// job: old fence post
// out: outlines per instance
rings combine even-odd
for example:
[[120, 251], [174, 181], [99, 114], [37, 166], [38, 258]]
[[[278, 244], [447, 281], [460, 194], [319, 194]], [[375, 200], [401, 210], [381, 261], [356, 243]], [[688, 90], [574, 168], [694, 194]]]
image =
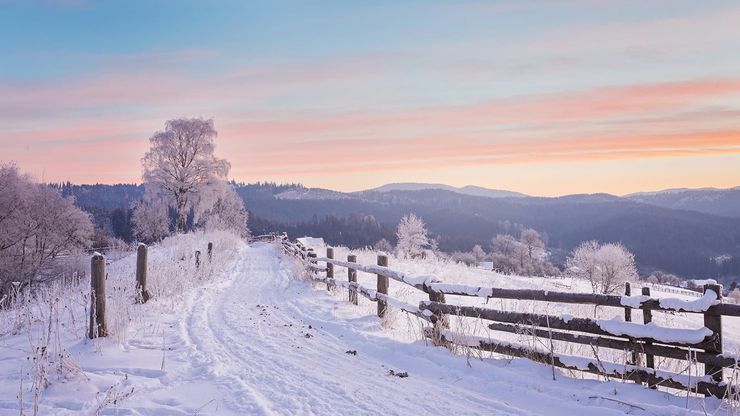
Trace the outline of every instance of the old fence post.
[[136, 276], [136, 301], [139, 303], [145, 303], [152, 297], [148, 290], [146, 281], [147, 277], [147, 260], [148, 248], [146, 244], [140, 243], [137, 249]]
[[[387, 295], [389, 287], [389, 278], [380, 274], [377, 274], [377, 292], [383, 294]], [[385, 315], [387, 310], [387, 303], [386, 299], [382, 299], [378, 298], [377, 303], [377, 316], [382, 319]], [[378, 254], [377, 259], [377, 265], [379, 266], [388, 267], [388, 259], [387, 255], [383, 254]]]
[[[646, 324], [652, 322], [652, 311], [649, 309], [642, 309], [643, 317], [643, 323]], [[654, 355], [650, 354], [645, 354], [646, 366], [653, 369], [655, 368], [654, 359]], [[641, 294], [645, 296], [650, 296], [650, 287], [643, 287], [641, 290]], [[656, 385], [650, 385], [648, 382], [648, 386], [652, 389], [657, 389]], [[652, 342], [645, 341], [646, 346], [652, 345]]]
[[[442, 341], [442, 333], [443, 329], [449, 328], [449, 318], [447, 315], [439, 313], [434, 313], [431, 318], [433, 326], [433, 331], [432, 340], [433, 344], [438, 346], [444, 344]], [[444, 303], [446, 302], [444, 293], [437, 292], [430, 288], [426, 288], [429, 294], [429, 300], [433, 302]]]
[[[350, 287], [348, 292], [349, 296], [349, 302], [355, 305], [358, 305], [358, 298], [357, 293], [354, 289]], [[354, 269], [348, 267], [348, 280], [350, 283], [357, 282], [357, 271]], [[355, 263], [357, 260], [356, 255], [351, 254], [347, 256], [347, 263]]]
[[195, 253], [195, 263], [196, 269], [199, 269], [200, 265], [200, 254], [201, 254], [200, 250], [196, 250]]
[[209, 263], [212, 262], [213, 243], [211, 242], [209, 242], [207, 248], [207, 252]]
[[95, 253], [91, 260], [91, 297], [90, 320], [89, 332], [88, 337], [91, 339], [99, 337], [103, 337], [108, 336], [105, 313], [105, 260], [103, 255], [99, 253]]
[[[639, 352], [633, 351], [629, 360], [628, 358], [628, 364], [635, 365], [639, 365]], [[632, 322], [632, 308], [628, 306], [624, 308], [624, 318], [625, 322]], [[625, 296], [631, 296], [631, 286], [630, 282], [625, 282]], [[637, 383], [640, 383], [638, 379]]]
[[[652, 311], [649, 309], [642, 309], [643, 317], [643, 323], [646, 324], [652, 322]], [[650, 354], [646, 354], [646, 366], [650, 368], [654, 368], [654, 355]], [[642, 287], [642, 295], [650, 297], [651, 293], [649, 287]], [[646, 342], [645, 345], [650, 345], [650, 342]]]
[[[326, 262], [326, 270], [327, 286], [327, 290], [331, 290], [331, 284], [329, 279], [334, 279], [334, 266], [331, 262]], [[327, 245], [326, 251], [326, 255], [327, 259], [334, 259], [334, 252], [333, 247], [328, 247]]]
[[[718, 314], [709, 312], [708, 311], [704, 313], [704, 326], [711, 330], [713, 333], [714, 343], [713, 347], [707, 348], [705, 352], [719, 356], [723, 353], [722, 325], [722, 316]], [[705, 364], [705, 375], [711, 376], [714, 381], [720, 383], [723, 379], [723, 368]], [[709, 290], [714, 291], [718, 300], [722, 301], [722, 286], [717, 284], [708, 284], [704, 286], [704, 294]]]

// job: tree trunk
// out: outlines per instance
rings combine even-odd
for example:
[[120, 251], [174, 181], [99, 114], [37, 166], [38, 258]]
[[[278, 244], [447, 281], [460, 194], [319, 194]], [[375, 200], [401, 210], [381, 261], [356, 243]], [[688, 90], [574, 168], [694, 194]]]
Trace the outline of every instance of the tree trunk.
[[186, 205], [187, 207], [187, 201], [184, 196], [180, 195], [176, 197], [178, 208], [178, 214], [177, 229], [179, 233], [184, 233], [186, 224], [187, 216]]

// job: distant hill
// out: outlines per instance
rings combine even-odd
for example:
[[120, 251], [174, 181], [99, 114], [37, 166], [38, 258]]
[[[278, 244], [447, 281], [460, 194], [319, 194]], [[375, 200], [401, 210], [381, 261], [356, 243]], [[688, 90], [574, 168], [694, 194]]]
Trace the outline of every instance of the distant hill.
[[469, 185], [464, 187], [457, 187], [441, 184], [413, 183], [395, 183], [381, 186], [364, 192], [379, 192], [402, 191], [411, 191], [435, 189], [448, 191], [468, 195], [493, 198], [512, 197], [524, 197], [528, 195], [512, 191], [493, 189]]
[[[667, 197], [686, 194], [683, 192], [622, 197], [606, 194], [569, 195], [555, 198], [519, 196], [497, 197], [470, 195], [454, 190], [431, 188], [417, 189], [392, 189], [396, 184], [377, 190], [349, 193], [292, 185], [261, 184], [236, 184], [236, 191], [243, 198], [250, 213], [249, 226], [255, 234], [276, 231], [287, 231], [291, 237], [307, 235], [323, 237], [328, 243], [361, 247], [371, 245], [383, 238], [395, 242], [395, 228], [403, 215], [413, 212], [422, 217], [432, 234], [439, 237], [439, 247], [445, 251], [469, 251], [476, 243], [489, 249], [491, 238], [500, 233], [519, 234], [523, 228], [530, 227], [542, 232], [556, 264], [562, 265], [567, 254], [581, 242], [593, 239], [605, 242], [621, 242], [633, 252], [643, 275], [657, 269], [692, 278], [718, 278], [725, 281], [740, 277], [740, 218], [716, 215], [689, 210], [684, 202], [678, 209], [658, 205]], [[125, 235], [131, 201], [142, 196], [142, 187], [133, 185], [66, 185], [64, 194], [76, 196], [79, 205], [93, 214], [100, 227], [114, 231], [115, 235]], [[705, 209], [712, 208], [707, 201]], [[642, 202], [647, 197], [651, 203]], [[723, 194], [719, 200], [729, 197]]]
[[667, 208], [696, 211], [716, 215], [729, 217], [740, 218], [740, 187], [725, 189], [710, 188], [690, 189], [671, 189], [655, 192], [638, 193], [626, 195], [625, 198], [635, 201]]

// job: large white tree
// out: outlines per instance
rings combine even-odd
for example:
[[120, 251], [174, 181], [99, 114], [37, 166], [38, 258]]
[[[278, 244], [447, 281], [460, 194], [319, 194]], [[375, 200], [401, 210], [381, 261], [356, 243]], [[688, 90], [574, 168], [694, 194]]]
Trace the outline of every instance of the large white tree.
[[638, 275], [633, 254], [628, 251], [625, 247], [618, 243], [607, 243], [602, 245], [595, 241], [586, 241], [574, 249], [567, 261], [567, 269], [570, 274], [586, 280], [591, 284], [593, 292], [607, 294], [612, 293], [620, 289], [625, 282], [637, 280]]
[[184, 232], [188, 213], [191, 208], [196, 208], [196, 216], [204, 211], [197, 209], [203, 207], [199, 199], [207, 189], [216, 186], [226, 179], [230, 166], [226, 160], [218, 158], [214, 155], [215, 145], [214, 140], [217, 135], [212, 119], [190, 118], [167, 120], [164, 130], [156, 133], [150, 138], [151, 147], [142, 160], [144, 185], [154, 193], [165, 199], [169, 205], [177, 210], [177, 232]]
[[400, 222], [396, 233], [398, 240], [396, 248], [399, 254], [407, 258], [413, 258], [422, 257], [427, 249], [431, 248], [432, 244], [429, 239], [426, 227], [422, 219], [418, 218], [415, 214], [412, 213], [403, 217]]

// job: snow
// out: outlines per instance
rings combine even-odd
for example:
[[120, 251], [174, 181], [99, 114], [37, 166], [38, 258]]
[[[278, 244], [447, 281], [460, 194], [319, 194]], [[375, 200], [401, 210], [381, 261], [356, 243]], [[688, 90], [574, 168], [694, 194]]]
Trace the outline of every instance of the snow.
[[714, 333], [709, 329], [705, 327], [691, 329], [662, 327], [653, 322], [646, 324], [641, 324], [621, 321], [616, 319], [611, 320], [597, 320], [597, 323], [601, 329], [615, 335], [622, 335], [637, 338], [652, 338], [656, 340], [668, 343], [673, 343], [696, 344], [702, 342], [704, 338], [712, 335]]
[[[301, 270], [292, 257], [284, 256], [272, 244], [258, 243], [240, 248], [233, 262], [215, 277], [181, 295], [137, 305], [126, 337], [92, 341], [70, 336], [59, 341], [79, 367], [81, 373], [64, 380], [53, 377], [41, 400], [41, 415], [92, 415], [106, 402], [103, 414], [139, 415], [348, 414], [429, 414], [564, 415], [579, 414], [702, 415], [705, 409], [715, 413], [720, 403], [717, 399], [689, 398], [653, 391], [631, 383], [574, 378], [570, 372], [558, 372], [557, 381], [552, 381], [549, 366], [495, 355], [481, 359], [456, 355], [441, 347], [434, 347], [408, 329], [421, 327], [423, 321], [404, 315], [386, 324], [374, 316], [375, 305], [361, 299], [360, 306], [348, 305], [343, 289], [333, 294], [324, 286], [297, 279]], [[29, 371], [27, 333], [0, 333], [0, 415], [18, 415], [19, 375]], [[392, 284], [392, 306], [414, 308], [415, 300], [403, 301], [403, 289], [420, 292], [401, 284]], [[430, 272], [418, 269], [406, 276], [427, 276], [415, 282], [429, 282]], [[390, 377], [389, 370], [408, 372], [408, 378]], [[72, 311], [84, 320], [84, 304]], [[151, 246], [149, 259], [157, 257], [159, 246]], [[122, 259], [132, 271], [134, 257]], [[520, 284], [517, 277], [507, 277], [507, 281]], [[31, 399], [26, 391], [26, 414]], [[638, 404], [643, 412], [623, 403]], [[547, 285], [563, 284], [552, 278]], [[31, 383], [26, 376], [24, 387]]]
[[661, 307], [678, 311], [703, 312], [707, 311], [710, 307], [719, 303], [716, 292], [712, 290], [707, 290], [705, 294], [701, 298], [693, 300], [685, 300], [674, 298], [664, 298], [659, 300]]

